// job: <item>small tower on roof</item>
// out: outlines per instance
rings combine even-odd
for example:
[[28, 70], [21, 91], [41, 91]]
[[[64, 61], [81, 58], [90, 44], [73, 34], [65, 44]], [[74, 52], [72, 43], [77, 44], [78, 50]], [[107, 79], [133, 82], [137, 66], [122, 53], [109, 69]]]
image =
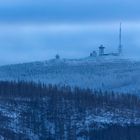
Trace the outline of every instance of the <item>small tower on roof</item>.
[[60, 58], [59, 54], [56, 54], [55, 58], [58, 60], [59, 58], [60, 60]]
[[104, 51], [105, 47], [102, 45], [100, 45], [99, 50], [99, 56], [103, 56], [104, 55]]

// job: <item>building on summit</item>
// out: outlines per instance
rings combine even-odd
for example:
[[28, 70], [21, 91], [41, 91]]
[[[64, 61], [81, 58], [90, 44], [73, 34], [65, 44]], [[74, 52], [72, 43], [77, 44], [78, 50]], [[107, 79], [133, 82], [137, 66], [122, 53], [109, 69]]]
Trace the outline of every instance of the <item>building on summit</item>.
[[118, 52], [112, 53], [105, 53], [105, 47], [102, 45], [99, 46], [99, 52], [98, 56], [96, 51], [93, 51], [91, 54], [90, 52], [90, 57], [103, 56], [118, 56], [122, 55], [122, 31], [121, 24], [120, 22], [119, 36], [119, 41]]

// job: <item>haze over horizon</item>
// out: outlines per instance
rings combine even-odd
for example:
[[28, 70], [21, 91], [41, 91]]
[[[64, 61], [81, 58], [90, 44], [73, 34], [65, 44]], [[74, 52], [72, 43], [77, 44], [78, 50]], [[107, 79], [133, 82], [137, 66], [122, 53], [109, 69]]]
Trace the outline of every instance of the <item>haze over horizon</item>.
[[106, 47], [106, 51], [109, 52], [116, 51], [118, 46], [119, 23], [122, 22], [122, 36], [123, 34], [122, 40], [124, 55], [135, 58], [140, 58], [139, 54], [140, 50], [140, 43], [139, 39], [140, 35], [140, 20], [139, 13], [140, 11], [139, 6], [140, 2], [137, 0], [135, 2], [131, 0], [130, 1], [122, 0], [113, 0], [115, 1], [107, 0], [102, 1], [100, 0], [82, 0], [84, 1], [76, 0], [42, 0], [38, 1], [28, 0], [21, 1], [15, 0], [6, 0], [0, 2], [0, 65], [15, 63], [27, 62], [31, 61], [42, 60], [53, 58], [56, 53], [60, 54], [62, 58], [76, 58], [85, 57], [89, 55], [92, 50], [97, 50], [99, 45], [102, 44]]

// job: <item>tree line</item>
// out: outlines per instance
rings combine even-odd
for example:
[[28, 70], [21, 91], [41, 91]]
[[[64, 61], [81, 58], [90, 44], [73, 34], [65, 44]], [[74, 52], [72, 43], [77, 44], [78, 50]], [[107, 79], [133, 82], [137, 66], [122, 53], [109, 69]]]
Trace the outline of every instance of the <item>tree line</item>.
[[[77, 87], [70, 88], [72, 87], [65, 85], [64, 86], [48, 84], [48, 85], [40, 83], [29, 82], [21, 81], [15, 82], [17, 81], [0, 81], [0, 97], [1, 101], [0, 105], [4, 102], [5, 106], [10, 106], [10, 108], [18, 112], [16, 124], [17, 128], [15, 128], [17, 133], [11, 131], [11, 129], [8, 129], [8, 123], [15, 120], [9, 120], [9, 118], [5, 117], [0, 114], [0, 117], [3, 121], [3, 125], [6, 126], [7, 124], [7, 128], [0, 125], [0, 134], [9, 139], [32, 139], [27, 136], [30, 130], [33, 134], [38, 135], [39, 139], [44, 140], [76, 140], [79, 138], [95, 140], [115, 140], [128, 139], [128, 132], [130, 133], [129, 140], [140, 140], [140, 134], [138, 133], [140, 130], [140, 126], [136, 126], [133, 124], [124, 127], [122, 126], [112, 124], [108, 125], [104, 124], [106, 128], [102, 129], [95, 129], [98, 124], [97, 122], [92, 122], [87, 126], [86, 122], [87, 112], [91, 112], [91, 114], [97, 115], [101, 114], [102, 109], [110, 112], [115, 114], [116, 111], [124, 109], [132, 111], [131, 118], [135, 120], [135, 114], [133, 114], [133, 110], [134, 111], [140, 112], [140, 100], [139, 96], [132, 94], [126, 94], [110, 92], [103, 92], [99, 90], [84, 89]], [[140, 113], [138, 113], [136, 117], [140, 117]], [[20, 133], [18, 133], [18, 129], [20, 129]], [[124, 114], [125, 116], [130, 115], [128, 114]], [[22, 110], [18, 110], [19, 107]]]
[[138, 95], [128, 93], [126, 94], [110, 92], [105, 91], [105, 92], [100, 91], [102, 90], [93, 90], [86, 88], [88, 89], [84, 89], [77, 87], [70, 88], [72, 87], [66, 85], [62, 86], [49, 84], [47, 85], [42, 83], [38, 83], [21, 81], [15, 82], [17, 81], [0, 81], [0, 97], [3, 98], [8, 98], [17, 97], [26, 98], [26, 97], [34, 99], [40, 99], [43, 97], [50, 97], [55, 99], [55, 101], [59, 99], [62, 100], [62, 99], [69, 100], [73, 100], [75, 101], [75, 105], [79, 105], [82, 104], [82, 106], [90, 107], [97, 106], [107, 106], [135, 108], [139, 108], [140, 106], [140, 99]]

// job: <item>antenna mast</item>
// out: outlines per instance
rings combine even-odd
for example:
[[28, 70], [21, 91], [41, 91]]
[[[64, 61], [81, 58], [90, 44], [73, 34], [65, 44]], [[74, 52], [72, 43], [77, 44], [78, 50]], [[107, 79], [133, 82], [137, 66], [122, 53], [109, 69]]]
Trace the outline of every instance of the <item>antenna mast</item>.
[[119, 36], [119, 45], [118, 52], [120, 56], [122, 53], [122, 26], [121, 28], [122, 24], [120, 23]]

